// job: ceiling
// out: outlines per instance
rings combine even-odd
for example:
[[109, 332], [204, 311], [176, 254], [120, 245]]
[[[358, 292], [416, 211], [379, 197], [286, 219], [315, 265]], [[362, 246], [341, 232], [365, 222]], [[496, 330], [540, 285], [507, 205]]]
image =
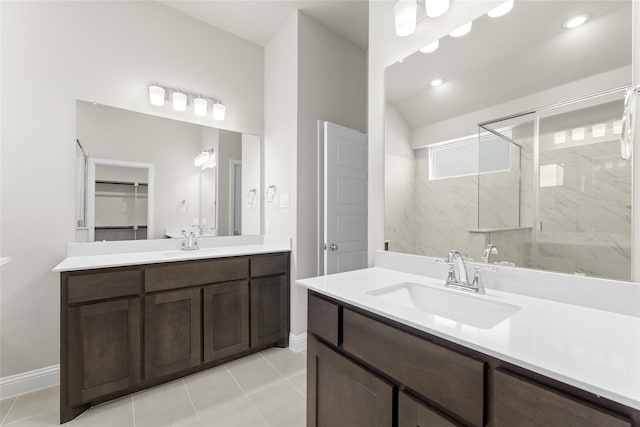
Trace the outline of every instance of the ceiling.
[[[395, 105], [412, 129], [444, 120], [630, 64], [631, 58], [631, 1], [538, 1], [516, 0], [514, 8], [509, 14], [499, 18], [482, 17], [474, 21], [472, 31], [458, 40], [447, 36], [440, 40], [440, 48], [430, 55], [418, 52], [386, 69], [386, 99]], [[562, 24], [568, 18], [582, 13], [590, 13], [590, 19], [582, 26], [572, 30], [563, 29]], [[445, 78], [445, 84], [432, 88], [429, 83], [436, 78]]]
[[264, 47], [278, 29], [295, 10], [299, 9], [309, 15], [334, 32], [365, 50], [368, 46], [368, 0], [299, 0], [293, 1], [285, 0], [279, 1], [273, 0], [161, 0], [160, 3], [245, 39]]

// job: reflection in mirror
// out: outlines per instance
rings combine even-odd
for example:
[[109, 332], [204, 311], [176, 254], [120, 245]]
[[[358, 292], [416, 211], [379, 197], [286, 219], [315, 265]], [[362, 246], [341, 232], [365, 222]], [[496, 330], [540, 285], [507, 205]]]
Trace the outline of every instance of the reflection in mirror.
[[77, 241], [132, 240], [182, 236], [182, 231], [202, 236], [257, 234], [261, 232], [260, 182], [261, 140], [256, 136], [178, 121], [86, 102], [77, 101], [77, 144], [76, 205]]
[[[511, 12], [499, 18], [481, 17], [474, 21], [470, 34], [460, 38], [443, 37], [437, 50], [430, 53], [417, 52], [386, 69], [385, 176], [385, 238], [390, 251], [442, 257], [454, 248], [480, 261], [491, 243], [499, 249], [491, 252], [490, 261], [576, 274], [630, 280], [631, 198], [631, 163], [620, 158], [619, 137], [625, 87], [631, 82], [631, 0], [624, 1], [516, 2]], [[562, 23], [579, 14], [588, 14], [588, 21], [578, 28], [568, 29]], [[438, 78], [444, 82], [436, 87], [430, 84]]]

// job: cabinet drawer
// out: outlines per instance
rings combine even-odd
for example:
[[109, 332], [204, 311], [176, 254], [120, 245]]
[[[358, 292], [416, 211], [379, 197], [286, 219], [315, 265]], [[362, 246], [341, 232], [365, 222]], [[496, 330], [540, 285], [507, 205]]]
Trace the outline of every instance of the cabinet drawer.
[[500, 370], [495, 370], [493, 376], [494, 425], [497, 427], [504, 426], [540, 427], [567, 426], [594, 427], [598, 426], [617, 427], [631, 427], [631, 423], [623, 419], [596, 408], [585, 402], [581, 402], [572, 397], [520, 378]]
[[477, 426], [484, 426], [484, 363], [455, 352], [346, 309], [343, 309], [343, 348], [355, 356], [384, 372], [404, 385], [455, 414], [467, 422]]
[[338, 305], [313, 295], [309, 295], [308, 300], [308, 331], [324, 339], [334, 345], [339, 346], [340, 311], [341, 309]]
[[399, 392], [398, 409], [398, 427], [454, 427], [457, 425], [441, 415], [431, 408], [404, 392]]
[[98, 300], [135, 295], [139, 294], [141, 289], [141, 270], [127, 270], [123, 271], [118, 271], [68, 276], [68, 303], [73, 304]]
[[265, 276], [269, 275], [282, 274], [288, 273], [287, 254], [282, 253], [280, 254], [255, 256], [251, 258], [251, 277]]
[[228, 259], [220, 259], [190, 262], [187, 261], [148, 267], [145, 272], [145, 291], [150, 292], [194, 286], [241, 279], [248, 277], [249, 267], [249, 262], [248, 258], [232, 258]]

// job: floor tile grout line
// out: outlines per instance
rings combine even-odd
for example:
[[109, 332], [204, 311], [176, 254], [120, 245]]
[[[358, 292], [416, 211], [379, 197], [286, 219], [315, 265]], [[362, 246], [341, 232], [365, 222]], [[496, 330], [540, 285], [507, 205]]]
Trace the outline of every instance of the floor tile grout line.
[[199, 424], [201, 424], [201, 421], [196, 408], [190, 392], [185, 380], [183, 378], [182, 382], [185, 388], [190, 402], [196, 416], [196, 418]]
[[7, 412], [1, 420], [0, 418], [0, 425], [2, 425], [7, 418], [9, 414], [13, 408], [17, 401], [18, 397], [19, 396], [16, 396], [11, 404], [8, 409]]
[[10, 423], [4, 424], [1, 425], [4, 427], [6, 426], [9, 427], [19, 422], [23, 422], [27, 420], [35, 418], [46, 414], [55, 412], [57, 410], [55, 409], [52, 409], [34, 414], [15, 420]]
[[5, 417], [1, 424], [2, 426], [6, 425], [15, 424], [16, 422], [28, 419], [53, 411], [56, 408], [50, 408], [46, 410], [30, 414], [12, 421], [9, 423], [3, 423], [7, 419], [10, 412], [14, 407], [17, 403], [19, 398], [31, 395], [50, 388], [54, 388], [57, 386], [52, 386], [36, 390], [32, 392], [21, 394], [15, 397], [15, 399]]
[[132, 416], [133, 426], [134, 427], [136, 427], [135, 408], [133, 398], [135, 394], [134, 392], [130, 397], [131, 401]]
[[268, 421], [260, 409], [257, 407], [246, 393], [243, 388], [233, 374], [227, 365], [223, 365], [230, 375], [241, 391], [243, 395], [244, 399], [246, 399], [249, 403], [251, 405], [256, 409], [264, 421], [267, 426], [267, 427], [271, 427]]
[[[290, 380], [291, 377], [301, 374], [303, 372], [291, 373], [286, 375], [280, 371], [277, 367], [264, 356], [260, 353], [259, 353], [265, 361], [280, 373], [284, 380], [292, 386], [292, 388], [306, 400], [306, 396], [302, 394], [302, 392], [297, 389], [297, 388]], [[306, 368], [305, 366], [305, 370], [306, 372]]]

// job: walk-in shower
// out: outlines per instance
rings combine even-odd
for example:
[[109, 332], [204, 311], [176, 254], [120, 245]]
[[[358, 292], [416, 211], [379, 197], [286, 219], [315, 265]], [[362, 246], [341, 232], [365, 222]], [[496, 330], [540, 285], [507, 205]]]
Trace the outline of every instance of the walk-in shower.
[[631, 161], [621, 158], [620, 143], [625, 86], [479, 124], [478, 147], [481, 172], [508, 148], [511, 160], [510, 170], [478, 175], [478, 229], [471, 232], [470, 252], [476, 252], [491, 242], [499, 247], [502, 260], [528, 267], [601, 277], [629, 280], [631, 272]]

